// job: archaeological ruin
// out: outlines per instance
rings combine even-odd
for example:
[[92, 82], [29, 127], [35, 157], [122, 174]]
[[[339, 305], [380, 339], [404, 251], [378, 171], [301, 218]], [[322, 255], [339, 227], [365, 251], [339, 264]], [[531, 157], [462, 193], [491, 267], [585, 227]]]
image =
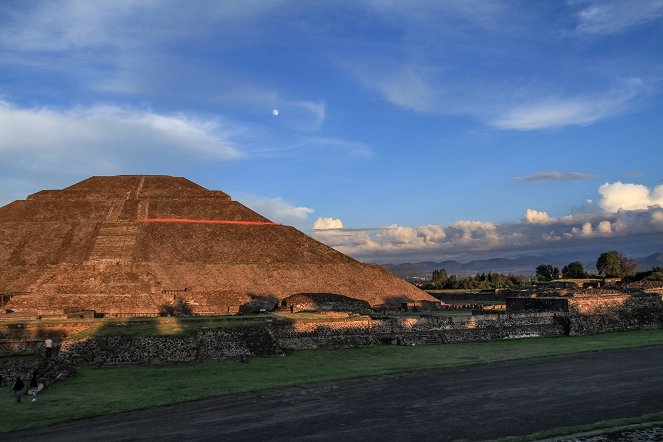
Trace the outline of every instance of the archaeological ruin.
[[208, 190], [184, 178], [166, 176], [125, 175], [92, 177], [62, 190], [44, 190], [0, 208], [0, 307], [5, 311], [44, 317], [70, 314], [113, 317], [156, 316], [166, 307], [184, 303], [193, 315], [219, 315], [271, 310], [279, 307], [300, 308], [292, 301], [338, 303], [348, 300], [345, 311], [357, 305], [359, 309], [400, 306], [405, 303], [431, 307], [439, 305], [439, 301], [376, 265], [363, 264], [315, 240], [294, 228], [273, 222], [232, 199], [225, 192]]
[[[40, 370], [53, 378], [48, 382], [65, 377], [73, 365], [86, 364], [100, 365], [187, 362], [206, 360], [241, 360], [251, 355], [279, 355], [285, 350], [371, 346], [385, 344], [410, 345], [594, 334], [608, 331], [663, 328], [663, 283], [655, 281], [634, 282], [573, 280], [472, 295], [477, 299], [488, 296], [494, 304], [471, 307], [471, 315], [432, 310], [451, 307], [375, 265], [362, 264], [290, 227], [277, 224], [234, 201], [224, 192], [207, 190], [186, 179], [163, 176], [91, 177], [64, 190], [42, 191], [0, 208], [0, 339], [0, 356], [41, 355], [46, 337], [57, 342], [57, 359], [40, 358]], [[11, 359], [0, 363], [2, 376], [27, 376], [35, 368], [33, 359]], [[271, 311], [275, 314], [201, 319], [190, 316], [228, 315]], [[145, 318], [176, 313], [179, 308], [189, 317]], [[160, 326], [174, 327], [172, 333], [161, 332]], [[136, 326], [142, 333], [126, 333]]]

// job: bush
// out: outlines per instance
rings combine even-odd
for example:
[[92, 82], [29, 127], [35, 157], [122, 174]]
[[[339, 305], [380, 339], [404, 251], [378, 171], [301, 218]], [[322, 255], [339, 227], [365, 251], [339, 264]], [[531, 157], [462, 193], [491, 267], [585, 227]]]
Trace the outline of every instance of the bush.
[[177, 317], [186, 316], [192, 316], [193, 313], [189, 305], [183, 300], [179, 300], [172, 304], [165, 304], [160, 307], [159, 312], [160, 316], [173, 316]]

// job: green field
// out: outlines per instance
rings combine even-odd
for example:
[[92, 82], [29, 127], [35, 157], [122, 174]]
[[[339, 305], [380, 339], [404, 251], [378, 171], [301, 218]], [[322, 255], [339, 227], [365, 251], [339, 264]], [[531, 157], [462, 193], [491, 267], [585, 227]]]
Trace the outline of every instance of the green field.
[[354, 349], [291, 351], [284, 357], [252, 357], [245, 363], [208, 362], [193, 364], [151, 366], [127, 366], [103, 368], [83, 367], [71, 378], [57, 383], [42, 393], [34, 404], [28, 398], [21, 404], [15, 404], [9, 387], [2, 387], [4, 400], [0, 400], [0, 431], [4, 432], [93, 416], [199, 399], [232, 393], [251, 391], [316, 382], [501, 361], [618, 348], [663, 344], [663, 330], [621, 332], [579, 337], [540, 338], [502, 341], [412, 346], [382, 346]]

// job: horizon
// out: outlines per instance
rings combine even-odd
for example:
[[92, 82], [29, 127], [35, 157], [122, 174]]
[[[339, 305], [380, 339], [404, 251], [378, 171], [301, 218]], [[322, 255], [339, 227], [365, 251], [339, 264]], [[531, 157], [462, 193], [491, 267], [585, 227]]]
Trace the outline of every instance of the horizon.
[[663, 115], [663, 3], [657, 0], [632, 2], [585, 0], [538, 4], [492, 0], [464, 2], [415, 1], [405, 4], [367, 0], [323, 3], [204, 1], [182, 8], [180, 2], [99, 1], [59, 0], [47, 3], [11, 1], [0, 4], [0, 202], [2, 206], [43, 189], [61, 189], [93, 175], [154, 174], [183, 176], [211, 190], [219, 190], [276, 222], [294, 226], [326, 244], [361, 261], [385, 263], [484, 259], [530, 255], [591, 255], [615, 248], [630, 256], [645, 256], [663, 250], [663, 126], [659, 115]]

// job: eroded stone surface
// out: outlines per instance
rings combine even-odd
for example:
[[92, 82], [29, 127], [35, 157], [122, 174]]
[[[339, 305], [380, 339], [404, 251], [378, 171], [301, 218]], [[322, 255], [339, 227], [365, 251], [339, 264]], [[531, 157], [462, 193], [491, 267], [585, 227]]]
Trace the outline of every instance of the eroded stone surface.
[[210, 191], [184, 178], [161, 176], [128, 176], [93, 177], [62, 190], [41, 191], [0, 208], [0, 294], [4, 294], [1, 307], [18, 312], [33, 312], [37, 315], [60, 314], [85, 310], [108, 316], [156, 316], [161, 306], [184, 300], [195, 315], [232, 314], [263, 305], [255, 299], [273, 299], [272, 306], [287, 297], [300, 293], [331, 293], [367, 302], [370, 306], [398, 305], [402, 302], [427, 301], [439, 304], [433, 297], [377, 266], [360, 263], [288, 226], [276, 224], [218, 191]]

